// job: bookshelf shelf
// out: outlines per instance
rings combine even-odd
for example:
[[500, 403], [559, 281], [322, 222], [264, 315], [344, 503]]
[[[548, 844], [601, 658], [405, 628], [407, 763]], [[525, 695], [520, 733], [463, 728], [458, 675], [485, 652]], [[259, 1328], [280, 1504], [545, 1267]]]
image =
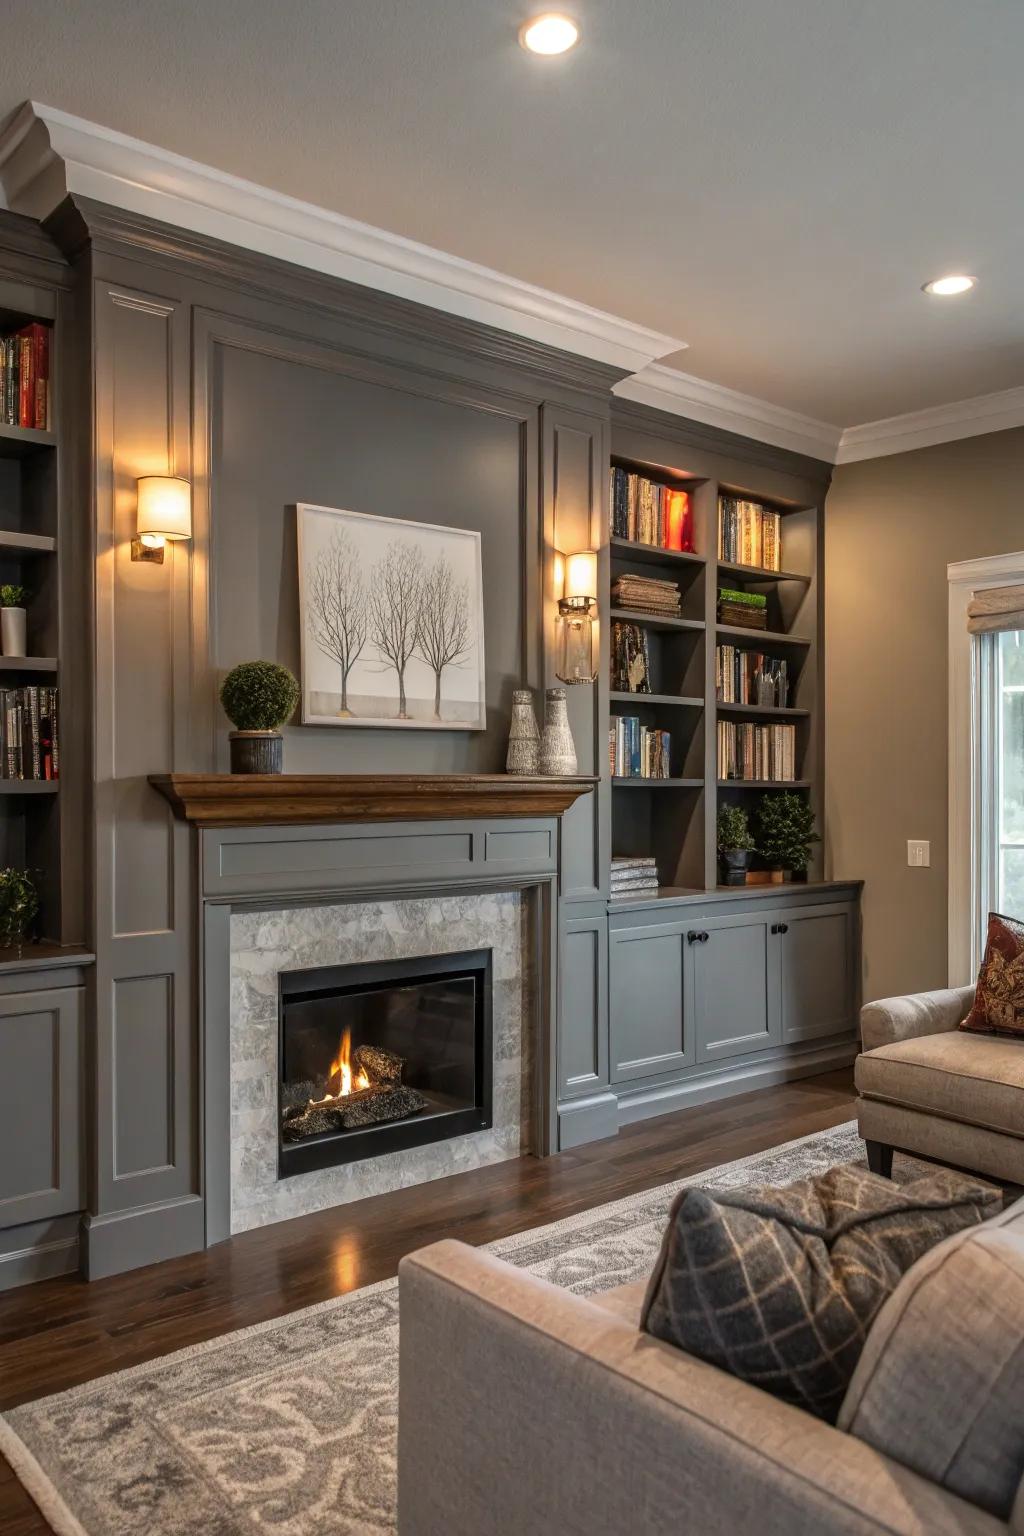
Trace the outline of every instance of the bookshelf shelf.
[[14, 426], [0, 423], [0, 457], [23, 457], [43, 449], [56, 447], [58, 440], [55, 432]]
[[811, 781], [806, 779], [788, 780], [763, 780], [719, 779], [716, 786], [720, 789], [762, 790], [768, 789], [785, 790], [806, 789], [812, 787]]
[[59, 780], [32, 780], [0, 779], [0, 796], [35, 795], [56, 795], [59, 790]]
[[772, 571], [759, 567], [727, 562], [719, 560], [717, 566], [719, 572], [740, 579], [750, 581], [793, 582], [810, 586], [813, 577], [788, 571]]
[[619, 777], [612, 777], [612, 787], [619, 788], [669, 789], [674, 788], [704, 789], [704, 778], [673, 777], [669, 778], [647, 778], [640, 776], [631, 776]]
[[647, 694], [612, 691], [609, 695], [610, 702], [614, 704], [625, 703], [632, 705], [653, 705], [702, 710], [706, 705], [703, 697], [666, 694]]
[[617, 557], [634, 561], [672, 566], [687, 565], [701, 568], [707, 564], [702, 554], [664, 549], [658, 546], [644, 544], [612, 535], [610, 539], [610, 548], [613, 559]]
[[743, 626], [725, 625], [718, 623], [716, 627], [716, 634], [731, 639], [742, 639], [750, 643], [751, 648], [761, 650], [765, 645], [778, 646], [786, 646], [803, 650], [812, 644], [811, 639], [790, 634], [786, 632], [754, 629]]
[[809, 710], [800, 708], [754, 705], [716, 701], [716, 709], [719, 714], [789, 719], [807, 718], [811, 715]]
[[0, 671], [13, 672], [32, 672], [55, 673], [58, 669], [58, 658], [33, 656], [23, 657], [14, 657], [0, 656]]
[[31, 534], [10, 530], [0, 530], [0, 552], [6, 551], [22, 555], [38, 555], [56, 553], [56, 539], [48, 536]]
[[696, 631], [703, 632], [706, 628], [706, 621], [680, 618], [664, 617], [639, 610], [617, 607], [610, 609], [610, 618], [642, 625], [656, 632]]

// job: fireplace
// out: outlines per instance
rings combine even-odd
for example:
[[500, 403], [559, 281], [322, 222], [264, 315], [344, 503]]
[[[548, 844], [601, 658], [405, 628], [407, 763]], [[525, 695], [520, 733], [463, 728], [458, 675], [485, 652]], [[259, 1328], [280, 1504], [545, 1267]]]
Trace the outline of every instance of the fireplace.
[[416, 1147], [489, 1128], [492, 1124], [492, 951], [481, 949], [459, 953], [280, 972], [279, 977], [278, 1107], [278, 1170], [281, 1178]]

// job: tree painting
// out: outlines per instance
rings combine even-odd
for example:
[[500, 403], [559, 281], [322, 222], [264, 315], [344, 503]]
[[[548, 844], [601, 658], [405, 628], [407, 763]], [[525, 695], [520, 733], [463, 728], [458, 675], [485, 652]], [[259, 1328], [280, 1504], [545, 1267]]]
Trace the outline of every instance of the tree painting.
[[442, 676], [446, 667], [460, 665], [467, 657], [470, 634], [468, 585], [457, 580], [447, 557], [442, 553], [422, 576], [419, 587], [415, 652], [433, 672], [435, 681], [434, 719], [441, 720]]
[[423, 556], [420, 548], [412, 543], [393, 541], [382, 559], [374, 567], [370, 592], [370, 611], [373, 639], [384, 665], [396, 670], [398, 684], [398, 719], [408, 719], [405, 676], [407, 666], [415, 651], [417, 642]]
[[354, 542], [346, 531], [336, 529], [327, 548], [320, 551], [310, 573], [308, 599], [311, 631], [321, 650], [337, 664], [340, 670], [341, 689], [340, 718], [350, 717], [348, 698], [349, 677], [366, 644], [368, 629], [368, 606], [362, 572]]

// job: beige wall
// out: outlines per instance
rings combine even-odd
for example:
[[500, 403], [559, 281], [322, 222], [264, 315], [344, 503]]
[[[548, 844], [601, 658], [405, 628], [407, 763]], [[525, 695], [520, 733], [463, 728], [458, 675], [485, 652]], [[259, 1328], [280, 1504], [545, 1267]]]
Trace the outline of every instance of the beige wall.
[[[826, 775], [827, 869], [837, 878], [864, 878], [864, 998], [868, 1000], [947, 984], [947, 563], [1024, 549], [1024, 428], [837, 468], [826, 506]], [[931, 868], [911, 869], [905, 861], [908, 837], [931, 841]]]

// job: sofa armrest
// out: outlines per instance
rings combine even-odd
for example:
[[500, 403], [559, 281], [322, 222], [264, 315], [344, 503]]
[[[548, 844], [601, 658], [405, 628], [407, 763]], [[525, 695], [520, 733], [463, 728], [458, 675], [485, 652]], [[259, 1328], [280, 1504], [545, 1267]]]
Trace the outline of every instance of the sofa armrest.
[[967, 1016], [974, 999], [975, 987], [971, 986], [937, 990], [908, 996], [883, 999], [866, 1004], [860, 1013], [862, 1048], [865, 1052], [912, 1038], [953, 1030]]
[[399, 1536], [655, 1536], [716, 1536], [751, 1530], [766, 1536], [996, 1536], [1005, 1526], [838, 1430], [638, 1331], [633, 1323], [488, 1254], [444, 1241], [403, 1260], [400, 1270]]

